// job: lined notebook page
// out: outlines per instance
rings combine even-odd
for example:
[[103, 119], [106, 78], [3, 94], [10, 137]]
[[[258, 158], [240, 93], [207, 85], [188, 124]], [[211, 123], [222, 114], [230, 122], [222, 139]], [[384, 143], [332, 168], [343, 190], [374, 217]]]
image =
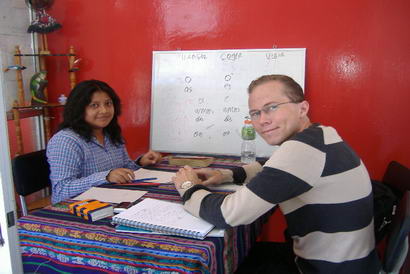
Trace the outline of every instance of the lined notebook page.
[[167, 233], [177, 235], [196, 238], [203, 239], [210, 230], [215, 226], [186, 212], [182, 204], [166, 201], [148, 198], [147, 198], [123, 212], [120, 213], [112, 218], [113, 222], [118, 224]]

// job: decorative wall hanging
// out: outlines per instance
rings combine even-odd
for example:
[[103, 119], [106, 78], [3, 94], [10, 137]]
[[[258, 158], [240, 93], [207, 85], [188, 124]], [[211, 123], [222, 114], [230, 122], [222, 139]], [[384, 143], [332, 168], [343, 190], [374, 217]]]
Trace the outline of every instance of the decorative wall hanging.
[[28, 32], [45, 33], [49, 33], [61, 28], [63, 26], [59, 23], [51, 16], [45, 11], [53, 5], [54, 0], [25, 0], [28, 6], [35, 11], [35, 19], [31, 23], [28, 29]]

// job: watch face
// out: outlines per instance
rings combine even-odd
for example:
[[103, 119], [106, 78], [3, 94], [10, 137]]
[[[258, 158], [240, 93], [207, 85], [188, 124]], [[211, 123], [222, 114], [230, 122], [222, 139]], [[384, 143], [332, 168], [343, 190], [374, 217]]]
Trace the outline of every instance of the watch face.
[[191, 188], [189, 187], [193, 186], [193, 183], [191, 181], [187, 181], [183, 183], [182, 182], [181, 188], [184, 189]]

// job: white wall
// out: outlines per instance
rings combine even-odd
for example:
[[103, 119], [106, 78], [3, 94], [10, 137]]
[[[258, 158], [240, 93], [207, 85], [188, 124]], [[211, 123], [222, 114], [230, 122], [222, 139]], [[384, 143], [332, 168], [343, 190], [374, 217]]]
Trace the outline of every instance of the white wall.
[[[27, 29], [30, 23], [30, 13], [25, 4], [25, 0], [0, 0], [0, 87], [0, 156], [1, 160], [0, 165], [0, 221], [2, 234], [6, 241], [6, 244], [0, 248], [0, 252], [1, 264], [0, 273], [22, 273], [21, 259], [19, 249], [17, 234], [17, 225], [7, 228], [6, 213], [16, 211], [15, 206], [14, 191], [13, 184], [11, 180], [11, 173], [10, 162], [6, 159], [10, 159], [6, 117], [5, 112], [11, 108], [13, 101], [17, 99], [17, 85], [15, 75], [15, 71], [4, 72], [3, 69], [10, 65], [14, 65], [14, 49], [16, 45], [19, 45], [23, 53], [32, 53], [32, 40], [31, 35], [27, 33]], [[28, 84], [31, 76], [35, 72], [33, 59], [29, 57], [24, 57], [22, 64], [28, 68], [23, 71], [25, 94], [25, 101], [30, 101]], [[30, 135], [35, 137], [37, 135], [34, 130]]]
[[[15, 65], [14, 56], [15, 46], [19, 45], [22, 53], [32, 53], [32, 41], [31, 34], [27, 33], [27, 29], [30, 23], [30, 13], [25, 3], [25, 0], [0, 0], [0, 50], [3, 54], [1, 62], [4, 68], [10, 65]], [[4, 94], [4, 99], [7, 111], [11, 108], [13, 101], [17, 99], [17, 91], [16, 74], [14, 70], [10, 70], [3, 75], [5, 89]], [[35, 70], [32, 57], [22, 57], [22, 64], [28, 68], [23, 71], [23, 75], [25, 94], [25, 100], [28, 101], [31, 99], [29, 92], [29, 81]]]
[[[22, 273], [22, 264], [20, 255], [16, 221], [16, 206], [14, 198], [14, 189], [11, 182], [11, 166], [10, 161], [2, 160], [0, 163], [0, 219], [1, 233], [5, 242], [4, 246], [0, 246], [0, 254], [1, 262], [0, 273]], [[3, 96], [4, 90], [4, 83], [2, 75], [0, 73], [0, 128], [6, 128], [6, 119]], [[9, 150], [4, 148], [8, 148], [8, 143], [7, 132], [4, 130], [0, 130], [0, 159], [9, 159], [10, 157]], [[9, 227], [7, 223], [7, 213], [14, 212], [14, 218], [15, 224]], [[2, 69], [1, 63], [0, 65], [0, 69]], [[0, 58], [2, 55], [0, 51]]]
[[[33, 53], [33, 35], [27, 32], [31, 20], [30, 15], [30, 11], [26, 5], [24, 0], [0, 0], [0, 51], [3, 55], [0, 59], [1, 65], [5, 68], [11, 65], [15, 65], [14, 55], [16, 46], [19, 46], [21, 53]], [[11, 70], [5, 72], [1, 70], [3, 81], [2, 85], [4, 86], [3, 99], [6, 111], [10, 111], [14, 101], [17, 100], [17, 91], [16, 70]], [[31, 101], [31, 95], [29, 89], [29, 85], [30, 79], [35, 72], [36, 63], [34, 57], [22, 57], [22, 65], [28, 68], [22, 71], [23, 77], [23, 85], [26, 103]], [[42, 148], [42, 143], [37, 134], [39, 126], [38, 119], [32, 118], [28, 118], [31, 125], [31, 132], [23, 131], [24, 136], [33, 138], [33, 143], [37, 144], [37, 148]], [[10, 141], [14, 143], [15, 140]]]

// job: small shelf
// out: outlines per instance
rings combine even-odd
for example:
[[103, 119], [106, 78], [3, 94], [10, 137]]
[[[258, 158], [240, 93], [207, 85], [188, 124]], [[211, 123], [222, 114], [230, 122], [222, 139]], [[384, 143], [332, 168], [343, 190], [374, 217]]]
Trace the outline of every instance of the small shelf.
[[29, 109], [35, 109], [52, 108], [57, 107], [61, 107], [65, 106], [58, 103], [48, 103], [50, 104], [39, 105], [21, 106], [14, 106], [11, 108], [20, 110]]
[[12, 107], [12, 110], [8, 111], [7, 112], [7, 120], [9, 121], [14, 120], [14, 117], [13, 110], [17, 110], [19, 113], [19, 119], [28, 118], [43, 115], [43, 109], [48, 108], [58, 108], [63, 107], [65, 106], [58, 103], [54, 103], [56, 104], [51, 103], [51, 104], [42, 105], [20, 106], [16, 106]]
[[[51, 108], [60, 108], [65, 106], [58, 103], [52, 103], [33, 105], [27, 105], [24, 96], [23, 75], [21, 70], [16, 70], [17, 92], [17, 97], [10, 111], [7, 112], [7, 120], [14, 120], [16, 135], [16, 139], [17, 147], [16, 154], [19, 155], [24, 153], [24, 148], [22, 134], [22, 130], [20, 124], [20, 119], [38, 116], [42, 116], [44, 135], [43, 134], [45, 145], [51, 137], [50, 119], [52, 119], [49, 114]], [[23, 67], [22, 61], [23, 57], [35, 57], [38, 59], [39, 71], [47, 71], [46, 66], [46, 61], [47, 57], [67, 57], [68, 65], [68, 75], [70, 87], [70, 90], [73, 89], [76, 83], [76, 73], [79, 69], [75, 66], [76, 62], [76, 54], [73, 46], [70, 47], [67, 53], [58, 54], [54, 54], [49, 51], [47, 46], [46, 35], [41, 35], [39, 43], [40, 43], [38, 52], [34, 53], [21, 53], [19, 46], [16, 46], [14, 57], [14, 65]], [[45, 102], [47, 101], [48, 95], [47, 87], [43, 89]]]
[[[42, 115], [42, 110], [40, 109], [25, 109], [23, 110], [19, 110], [19, 119], [34, 117]], [[7, 117], [7, 121], [13, 121], [14, 119], [14, 115], [13, 110], [9, 110], [11, 111], [7, 111], [6, 115]]]

